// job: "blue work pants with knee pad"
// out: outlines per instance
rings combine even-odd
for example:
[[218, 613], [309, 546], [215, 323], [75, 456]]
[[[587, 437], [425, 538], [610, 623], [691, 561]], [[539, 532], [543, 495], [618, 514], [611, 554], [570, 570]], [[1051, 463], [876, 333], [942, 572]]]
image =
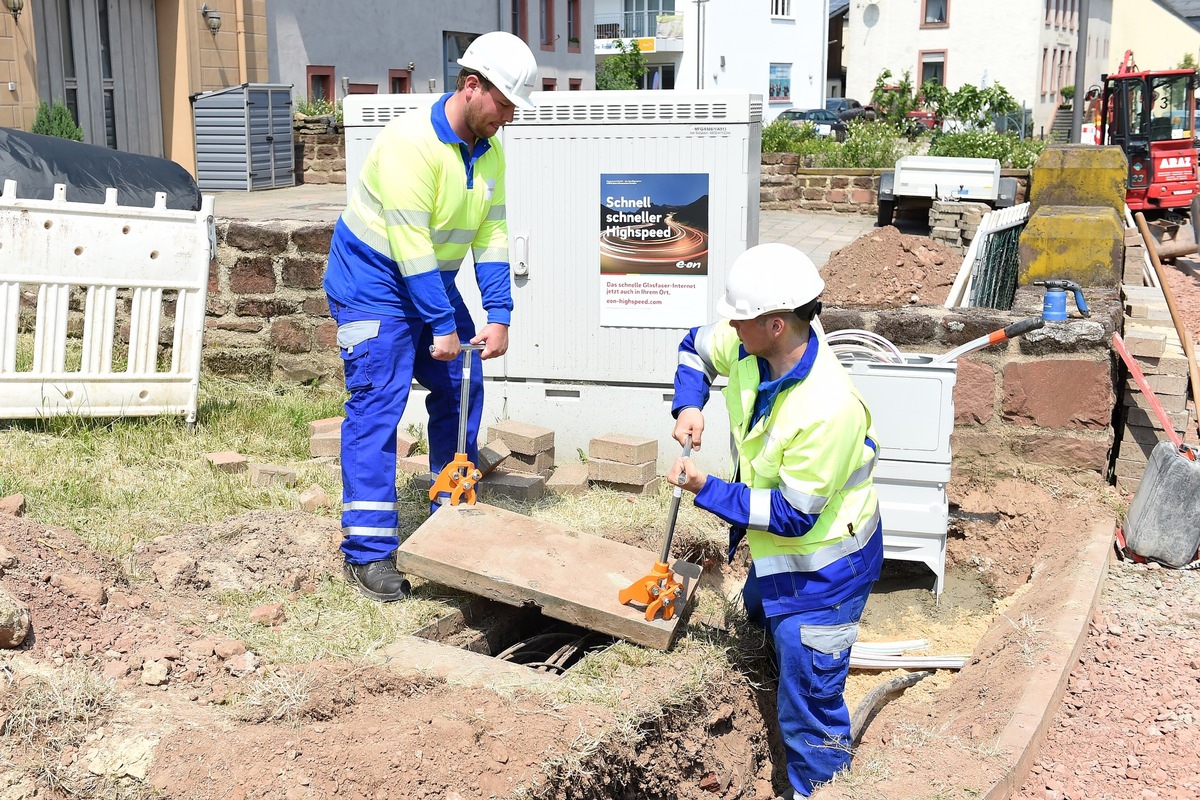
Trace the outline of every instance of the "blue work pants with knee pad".
[[830, 606], [769, 617], [765, 616], [756, 574], [752, 567], [743, 589], [743, 597], [749, 620], [771, 632], [779, 674], [777, 714], [786, 756], [789, 781], [798, 796], [809, 797], [815, 784], [828, 781], [851, 761], [850, 715], [843, 695], [850, 664], [850, 648], [857, 638], [858, 624], [873, 583], [868, 583], [842, 602]]
[[[338, 341], [349, 393], [341, 433], [341, 466], [343, 483], [342, 552], [348, 562], [359, 564], [387, 558], [397, 549], [399, 542], [396, 478], [396, 434], [414, 379], [427, 390], [429, 465], [435, 477], [454, 456], [457, 446], [462, 369], [462, 356], [449, 363], [433, 359], [429, 352], [433, 338], [430, 326], [421, 321], [353, 310], [330, 299], [331, 313], [338, 326]], [[478, 459], [477, 439], [483, 404], [483, 378], [478, 352], [471, 352], [472, 364], [465, 452], [473, 463]], [[459, 303], [455, 311], [460, 341], [469, 341], [475, 329], [467, 309]]]

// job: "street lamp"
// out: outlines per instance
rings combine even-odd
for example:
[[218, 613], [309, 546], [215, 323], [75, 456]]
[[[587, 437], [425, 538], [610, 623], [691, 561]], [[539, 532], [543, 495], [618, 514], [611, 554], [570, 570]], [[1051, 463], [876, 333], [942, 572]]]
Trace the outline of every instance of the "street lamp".
[[[208, 28], [214, 37], [221, 28], [221, 17], [220, 12], [210, 8], [205, 3], [200, 10]], [[6, 0], [6, 2], [13, 2], [13, 0]], [[23, 0], [15, 0], [19, 3]]]

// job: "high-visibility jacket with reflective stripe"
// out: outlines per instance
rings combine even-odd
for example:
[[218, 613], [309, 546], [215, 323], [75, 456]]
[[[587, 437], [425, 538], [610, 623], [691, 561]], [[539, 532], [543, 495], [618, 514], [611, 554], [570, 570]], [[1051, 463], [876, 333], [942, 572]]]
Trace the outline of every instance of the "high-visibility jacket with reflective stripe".
[[868, 408], [822, 336], [814, 328], [801, 361], [773, 389], [769, 407], [756, 416], [755, 405], [767, 374], [759, 359], [744, 352], [735, 331], [724, 321], [693, 330], [681, 345], [674, 404], [676, 412], [687, 406], [703, 407], [709, 385], [718, 374], [730, 378], [724, 393], [729, 416], [737, 483], [710, 476], [696, 498], [697, 505], [721, 516], [737, 528], [745, 529], [768, 616], [837, 603], [877, 576], [882, 554], [878, 501], [871, 477], [877, 457], [877, 445]]
[[512, 306], [508, 258], [508, 235], [505, 217], [505, 165], [503, 151], [497, 140], [481, 140], [471, 152], [448, 124], [445, 112], [446, 95], [436, 102], [428, 116], [414, 112], [391, 121], [378, 134], [347, 205], [335, 228], [324, 284], [329, 297], [356, 310], [424, 320], [432, 325], [435, 336], [454, 332], [454, 307], [463, 303], [453, 281], [466, 255], [471, 252], [488, 322], [510, 323]]

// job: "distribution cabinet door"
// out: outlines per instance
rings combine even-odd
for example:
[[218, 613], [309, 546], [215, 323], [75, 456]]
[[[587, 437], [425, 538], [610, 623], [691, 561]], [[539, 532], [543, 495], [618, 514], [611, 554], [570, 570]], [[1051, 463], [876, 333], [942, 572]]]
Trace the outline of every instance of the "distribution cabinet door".
[[503, 131], [508, 164], [507, 199], [514, 286], [514, 335], [507, 358], [508, 379], [671, 386], [678, 343], [689, 328], [713, 320], [728, 265], [749, 246], [757, 243], [761, 114], [760, 98], [739, 92], [599, 91], [536, 93], [536, 109], [522, 112]]

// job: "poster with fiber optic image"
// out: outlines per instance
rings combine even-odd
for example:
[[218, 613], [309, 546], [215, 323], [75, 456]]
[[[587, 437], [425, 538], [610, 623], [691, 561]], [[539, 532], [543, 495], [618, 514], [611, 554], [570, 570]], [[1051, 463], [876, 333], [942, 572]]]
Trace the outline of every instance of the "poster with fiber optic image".
[[704, 323], [712, 313], [708, 306], [709, 177], [707, 173], [666, 173], [662, 174], [604, 174], [600, 175], [602, 205], [600, 238], [601, 326], [613, 327], [687, 328]]

